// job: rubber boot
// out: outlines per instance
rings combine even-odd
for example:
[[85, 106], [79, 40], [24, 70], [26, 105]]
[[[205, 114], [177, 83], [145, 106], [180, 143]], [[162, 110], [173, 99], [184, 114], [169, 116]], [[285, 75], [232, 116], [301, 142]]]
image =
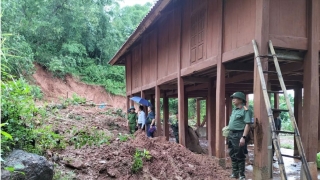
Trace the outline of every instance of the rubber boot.
[[240, 176], [239, 180], [245, 180], [245, 161], [240, 161], [238, 164], [239, 172]]
[[236, 162], [232, 161], [232, 176], [231, 174], [230, 178], [239, 178], [239, 169], [238, 162]]

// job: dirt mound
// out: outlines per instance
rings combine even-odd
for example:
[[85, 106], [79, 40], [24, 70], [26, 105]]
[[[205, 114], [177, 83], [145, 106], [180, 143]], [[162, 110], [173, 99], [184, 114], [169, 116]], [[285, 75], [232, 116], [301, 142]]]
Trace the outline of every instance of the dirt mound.
[[35, 65], [36, 69], [36, 73], [33, 76], [35, 80], [37, 85], [41, 87], [42, 91], [44, 94], [44, 99], [49, 101], [58, 102], [60, 97], [67, 98], [71, 98], [74, 93], [82, 97], [86, 98], [87, 101], [91, 101], [94, 103], [99, 104], [103, 103], [110, 104], [116, 108], [120, 108], [125, 111], [126, 107], [126, 99], [125, 97], [110, 95], [103, 87], [95, 85], [89, 85], [81, 82], [75, 78], [69, 75], [64, 80], [53, 77], [53, 75], [42, 67], [38, 65]]
[[[77, 179], [108, 179], [112, 178], [121, 179], [203, 179], [228, 179], [228, 172], [219, 167], [214, 159], [210, 158], [206, 155], [195, 154], [184, 147], [180, 145], [166, 141], [164, 136], [151, 139], [147, 138], [144, 132], [139, 131], [135, 133], [135, 138], [127, 142], [121, 142], [116, 138], [112, 139], [110, 145], [105, 145], [100, 147], [77, 149], [70, 147], [59, 153], [62, 160], [61, 163], [73, 168], [77, 174]], [[152, 160], [143, 162], [143, 170], [136, 174], [131, 174], [131, 169], [133, 162], [133, 157], [137, 149], [143, 150], [145, 149], [149, 151], [152, 156]], [[72, 159], [73, 161], [71, 166], [64, 161]]]

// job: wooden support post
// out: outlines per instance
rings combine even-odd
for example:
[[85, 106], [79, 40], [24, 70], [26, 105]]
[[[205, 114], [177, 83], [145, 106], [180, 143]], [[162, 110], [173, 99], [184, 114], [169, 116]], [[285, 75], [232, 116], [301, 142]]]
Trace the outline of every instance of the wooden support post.
[[206, 116], [205, 120], [206, 132], [206, 140], [208, 140], [208, 119], [209, 119], [208, 115], [209, 107], [208, 109], [209, 103], [208, 105], [209, 97], [207, 97], [206, 100]]
[[196, 126], [199, 127], [200, 127], [200, 100], [198, 99], [196, 99], [196, 111], [197, 119]]
[[[254, 160], [253, 175], [253, 179], [269, 179], [270, 171], [271, 171], [270, 166], [271, 162], [269, 156], [270, 158], [270, 153], [268, 145], [268, 139], [270, 136], [270, 127], [266, 108], [265, 103], [263, 99], [263, 92], [261, 86], [261, 82], [257, 66], [256, 59], [254, 61], [254, 119], [255, 126], [254, 137]], [[269, 26], [269, 0], [256, 0], [256, 18], [255, 39], [258, 45], [258, 49], [261, 55], [268, 55]], [[268, 71], [268, 63], [267, 59], [261, 59], [261, 66], [264, 71]], [[269, 76], [265, 75], [265, 81], [268, 82], [268, 77]]]
[[130, 108], [130, 103], [131, 99], [130, 101], [130, 96], [127, 96], [126, 110], [126, 113], [128, 113], [128, 109]]
[[232, 111], [232, 102], [230, 96], [232, 95], [228, 94], [226, 96], [226, 109], [227, 107], [226, 113], [227, 111], [226, 120], [226, 125], [230, 124], [229, 123], [230, 118]]
[[[133, 106], [134, 106], [134, 101], [130, 100], [130, 107]], [[134, 96], [132, 95], [131, 95], [130, 98]]]
[[215, 109], [216, 111], [215, 104], [215, 95], [216, 97], [215, 89], [211, 86], [213, 86], [213, 80], [211, 79], [209, 83], [208, 89], [207, 104], [207, 115], [208, 113], [207, 120], [207, 125], [206, 123], [207, 130], [208, 144], [208, 148], [209, 156], [215, 156], [216, 150], [216, 137], [215, 139], [216, 133], [215, 135], [216, 129], [216, 118]]
[[[298, 128], [301, 135], [302, 133], [301, 129], [302, 130], [301, 126], [302, 122], [302, 88], [295, 88], [294, 91], [294, 114]], [[299, 154], [299, 153], [295, 138], [294, 139], [294, 156], [298, 156]]]
[[160, 105], [160, 86], [157, 85], [155, 88], [155, 115], [156, 113], [155, 120], [157, 129], [156, 134], [156, 136], [162, 136], [161, 121]]
[[246, 94], [246, 102], [247, 100], [246, 106], [249, 107], [249, 94]]
[[155, 97], [152, 95], [150, 95], [150, 100], [153, 107], [155, 107]]
[[[316, 159], [317, 149], [318, 147], [314, 144], [318, 144], [318, 125], [319, 103], [319, 35], [318, 20], [320, 12], [319, 4], [319, 0], [311, 0], [307, 1], [308, 37], [308, 50], [304, 62], [304, 69], [303, 86], [304, 90], [303, 105], [303, 117], [302, 130], [301, 137], [303, 146], [305, 151], [306, 158], [309, 163], [310, 172], [313, 179], [317, 179], [317, 170], [315, 165]], [[302, 172], [301, 179], [305, 179]], [[300, 171], [303, 172], [303, 170]]]
[[[225, 67], [220, 60], [217, 65], [217, 70], [216, 91], [216, 111], [216, 116], [215, 120], [216, 124], [216, 132], [215, 136], [216, 140], [216, 157], [220, 159], [225, 158], [225, 139], [222, 135], [221, 129], [225, 126], [225, 110], [226, 106], [225, 97]], [[220, 163], [224, 168], [225, 166], [225, 161], [221, 161]]]
[[188, 103], [186, 102], [185, 101], [185, 96], [184, 83], [182, 77], [178, 77], [178, 107], [179, 131], [179, 143], [184, 146], [186, 146], [186, 128], [183, 127], [186, 127], [185, 114], [184, 110], [185, 108], [185, 103]]
[[169, 104], [168, 97], [166, 95], [166, 93], [163, 99], [163, 103], [164, 119], [163, 124], [164, 134], [166, 138], [166, 140], [169, 140], [169, 126], [168, 122], [169, 118]]
[[[141, 91], [141, 98], [145, 98], [144, 99], [146, 98], [145, 93], [144, 91]], [[144, 106], [144, 111], [147, 117], [148, 113], [148, 110], [146, 106]]]
[[279, 93], [274, 93], [274, 107], [275, 109], [279, 109]]
[[319, 133], [320, 127], [320, 97], [319, 100], [319, 108], [318, 121], [318, 152], [320, 152], [320, 131]]

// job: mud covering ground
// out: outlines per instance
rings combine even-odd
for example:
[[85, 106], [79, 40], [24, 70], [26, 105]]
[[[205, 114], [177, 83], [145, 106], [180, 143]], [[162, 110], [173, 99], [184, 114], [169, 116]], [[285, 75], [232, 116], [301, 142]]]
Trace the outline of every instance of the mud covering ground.
[[[65, 118], [51, 118], [50, 121], [54, 128], [59, 130], [67, 139], [71, 138], [68, 130], [77, 128], [81, 129], [85, 128], [89, 130], [89, 127], [96, 127], [97, 130], [103, 131], [110, 136], [109, 144], [89, 147], [85, 146], [79, 149], [75, 149], [74, 146], [68, 146], [63, 150], [54, 150], [46, 152], [48, 159], [55, 159], [51, 156], [57, 155], [59, 160], [55, 161], [57, 170], [66, 172], [73, 171], [77, 179], [84, 179], [88, 180], [95, 179], [184, 179], [223, 179], [227, 180], [229, 173], [221, 168], [217, 163], [215, 159], [211, 158], [204, 154], [196, 154], [177, 143], [166, 141], [164, 137], [158, 137], [151, 139], [147, 138], [144, 131], [139, 130], [130, 138], [125, 142], [121, 142], [119, 138], [119, 133], [127, 134], [126, 119], [116, 116], [112, 109], [81, 106], [71, 106], [59, 112], [59, 117], [67, 117]], [[133, 175], [131, 170], [134, 159], [132, 159], [137, 149], [142, 150], [147, 149], [152, 156], [151, 160], [143, 162], [143, 170]], [[83, 117], [80, 120], [70, 119], [70, 115]]]
[[126, 97], [112, 95], [107, 92], [104, 87], [96, 85], [89, 85], [84, 83], [80, 81], [76, 78], [69, 75], [66, 76], [64, 80], [57, 78], [53, 77], [52, 73], [49, 72], [39, 65], [35, 64], [36, 70], [35, 74], [33, 76], [35, 82], [34, 83], [38, 85], [41, 89], [44, 95], [44, 100], [51, 102], [58, 102], [60, 98], [71, 98], [74, 93], [83, 98], [86, 98], [86, 100], [97, 104], [101, 104], [103, 103], [111, 105], [115, 108], [119, 108], [125, 111], [126, 107]]

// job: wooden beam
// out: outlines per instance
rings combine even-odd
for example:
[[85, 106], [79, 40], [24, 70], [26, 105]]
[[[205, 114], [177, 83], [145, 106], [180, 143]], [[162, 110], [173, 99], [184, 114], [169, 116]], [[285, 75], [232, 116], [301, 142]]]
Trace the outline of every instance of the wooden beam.
[[195, 85], [186, 87], [186, 92], [194, 91], [202, 89], [204, 89], [208, 88], [208, 84], [197, 84], [199, 85]]
[[[302, 126], [301, 128], [302, 122], [302, 88], [295, 88], [294, 91], [294, 114], [298, 128], [301, 135], [302, 132]], [[294, 139], [294, 156], [298, 156], [299, 154], [298, 148], [297, 145], [295, 138]]]
[[160, 85], [160, 89], [163, 90], [176, 90], [177, 89], [177, 85]]
[[181, 49], [182, 45], [182, 17], [183, 11], [181, 5], [179, 10], [180, 14], [180, 23], [179, 30], [180, 34], [179, 39], [180, 42], [178, 47], [177, 48], [179, 51], [179, 55], [177, 63], [177, 69], [178, 75], [177, 73], [178, 91], [178, 108], [179, 134], [179, 143], [184, 146], [186, 147], [186, 129], [187, 123], [185, 120], [185, 111], [184, 113], [185, 107], [185, 97], [185, 92], [184, 81], [182, 77], [181, 76], [181, 71], [182, 67], [181, 62], [182, 61], [181, 56], [182, 58], [181, 54], [183, 53]]
[[161, 117], [160, 108], [160, 90], [159, 86], [156, 86], [155, 91], [155, 112], [156, 116], [155, 118], [157, 130], [156, 133], [157, 131], [156, 135], [158, 136], [162, 136], [161, 122], [160, 115]]
[[[269, 139], [271, 138], [270, 127], [266, 108], [265, 103], [263, 99], [263, 91], [261, 87], [261, 82], [257, 66], [256, 60], [255, 58], [254, 73], [254, 119], [255, 126], [254, 137], [254, 146], [255, 144], [254, 153], [254, 160], [253, 175], [253, 179], [270, 179], [270, 167], [272, 163], [270, 157], [272, 153], [268, 148], [271, 144], [269, 144]], [[256, 0], [256, 8], [255, 39], [257, 43], [259, 52], [262, 55], [266, 55], [268, 52], [269, 26], [269, 0]], [[261, 59], [261, 65], [263, 70], [266, 71], [268, 70], [268, 59]], [[268, 82], [268, 78], [265, 74], [265, 81]]]
[[[308, 41], [308, 51], [305, 58], [304, 63], [304, 75], [303, 86], [304, 90], [303, 105], [303, 110], [304, 122], [306, 122], [302, 124], [302, 141], [304, 146], [306, 157], [308, 162], [316, 162], [317, 146], [314, 145], [318, 143], [318, 122], [319, 100], [319, 43], [318, 20], [320, 12], [319, 11], [319, 0], [309, 0], [307, 4], [308, 4]], [[311, 173], [313, 171], [310, 169]], [[314, 177], [315, 179], [318, 177]]]
[[225, 125], [225, 88], [226, 90], [225, 83], [225, 78], [224, 73], [225, 75], [225, 68], [221, 61], [217, 67], [217, 75], [216, 94], [216, 110], [215, 108], [216, 114], [215, 120], [216, 124], [216, 131], [215, 135], [216, 141], [215, 139], [216, 145], [216, 157], [219, 158], [225, 158], [225, 139], [222, 135], [221, 131], [222, 129]]
[[279, 109], [279, 93], [274, 93], [274, 107], [275, 109]]
[[215, 90], [212, 86], [213, 79], [209, 83], [209, 87], [207, 92], [208, 94], [208, 100], [207, 98], [208, 104], [207, 102], [208, 108], [207, 106], [208, 110], [207, 123], [206, 125], [207, 127], [208, 141], [208, 146], [209, 156], [215, 156], [216, 154], [216, 137], [215, 139], [216, 133], [216, 124], [215, 107], [215, 103], [216, 95]]
[[152, 82], [150, 83], [145, 85], [141, 87], [141, 91], [147, 90], [155, 87], [156, 86], [156, 82]]
[[196, 99], [196, 109], [197, 119], [196, 126], [199, 127], [200, 127], [200, 99]]
[[209, 83], [210, 78], [209, 80], [209, 78], [198, 77], [194, 77], [190, 76], [192, 77], [184, 77], [184, 81], [186, 82], [199, 83]]
[[226, 125], [230, 124], [229, 123], [230, 118], [232, 111], [232, 99], [230, 97], [232, 93], [235, 93], [233, 92], [231, 93], [225, 93], [226, 95], [225, 94], [226, 104]]
[[248, 73], [244, 73], [228, 78], [226, 78], [225, 83], [228, 84], [239, 82], [250, 80], [254, 79], [253, 78], [253, 73], [251, 72], [246, 72]]
[[181, 69], [181, 76], [185, 76], [190, 75], [197, 72], [206, 70], [207, 69], [211, 68], [217, 65], [216, 64], [217, 59], [216, 57], [212, 57], [212, 58], [207, 59], [201, 62], [195, 64], [191, 66], [189, 66], [185, 68]]
[[243, 57], [249, 55], [253, 53], [253, 49], [251, 43], [249, 43], [247, 44], [242, 46], [236, 49], [226, 52], [225, 51], [222, 55], [222, 62], [224, 63], [237, 58]]
[[280, 35], [276, 35], [270, 34], [270, 35], [269, 39], [272, 41], [274, 46], [277, 47], [285, 48], [290, 49], [306, 50], [307, 48], [307, 42], [308, 42], [307, 38], [301, 37], [284, 36]]
[[177, 78], [177, 73], [173, 73], [169, 75], [161, 78], [157, 80], [157, 84], [160, 85], [164, 84], [164, 83], [168, 82]]
[[167, 96], [165, 95], [163, 99], [163, 103], [164, 119], [163, 124], [164, 134], [166, 138], [166, 140], [169, 140], [169, 126], [168, 122], [169, 118], [169, 101]]

